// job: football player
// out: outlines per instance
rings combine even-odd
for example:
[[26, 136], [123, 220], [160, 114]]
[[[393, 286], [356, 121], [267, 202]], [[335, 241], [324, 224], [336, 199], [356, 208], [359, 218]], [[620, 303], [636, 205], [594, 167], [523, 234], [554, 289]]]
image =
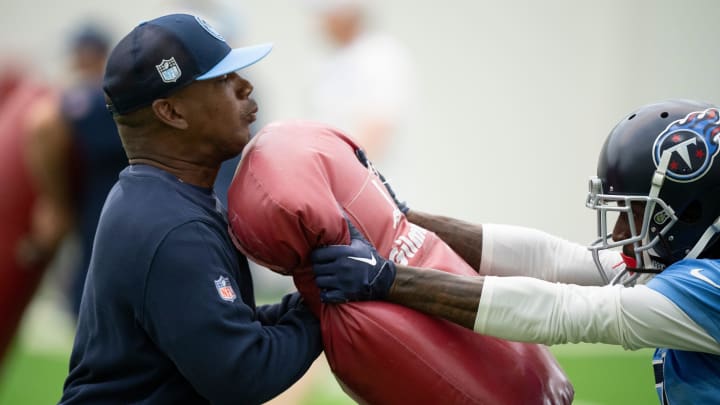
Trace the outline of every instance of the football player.
[[[647, 105], [625, 116], [609, 134], [600, 154], [596, 177], [591, 178], [586, 205], [597, 211], [598, 239], [587, 249], [538, 231], [506, 226], [482, 226], [408, 210], [404, 203], [397, 203], [409, 220], [438, 234], [481, 273], [479, 277], [464, 277], [430, 269], [411, 268], [379, 257], [374, 249], [350, 223], [353, 236], [350, 246], [330, 246], [313, 251], [314, 269], [324, 302], [384, 299], [451, 320], [477, 332], [511, 340], [549, 344], [580, 342], [616, 344], [628, 349], [657, 348], [653, 359], [656, 387], [661, 403], [717, 403], [720, 378], [720, 246], [716, 237], [720, 230], [720, 163], [714, 162], [720, 143], [720, 110], [717, 106], [688, 100], [671, 100]], [[618, 213], [613, 229], [607, 213]]]

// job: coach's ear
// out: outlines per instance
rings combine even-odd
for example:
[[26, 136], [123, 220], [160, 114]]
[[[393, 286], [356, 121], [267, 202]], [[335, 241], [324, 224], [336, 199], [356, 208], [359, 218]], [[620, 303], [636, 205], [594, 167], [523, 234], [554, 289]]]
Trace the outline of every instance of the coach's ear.
[[183, 130], [188, 128], [188, 123], [184, 114], [184, 108], [183, 110], [182, 100], [174, 97], [167, 98], [155, 99], [152, 104], [152, 110], [157, 119], [166, 124], [174, 128]]

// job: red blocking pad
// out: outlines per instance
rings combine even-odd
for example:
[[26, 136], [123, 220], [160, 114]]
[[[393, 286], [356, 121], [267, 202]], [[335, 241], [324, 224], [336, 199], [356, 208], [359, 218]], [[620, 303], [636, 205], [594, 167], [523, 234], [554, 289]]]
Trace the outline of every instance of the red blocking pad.
[[0, 364], [18, 328], [22, 315], [36, 290], [43, 275], [44, 267], [29, 268], [21, 266], [17, 260], [18, 245], [21, 239], [27, 235], [30, 230], [31, 211], [36, 197], [25, 160], [25, 146], [30, 107], [47, 93], [47, 89], [28, 79], [17, 77], [10, 82], [8, 78], [0, 84], [0, 146]]
[[482, 335], [444, 320], [387, 302], [361, 302], [338, 305], [321, 304], [308, 256], [314, 248], [330, 244], [348, 244], [350, 237], [343, 214], [358, 228], [383, 256], [410, 266], [433, 268], [464, 275], [478, 274], [433, 233], [408, 222], [398, 210], [374, 171], [363, 166], [354, 155], [358, 145], [348, 136], [335, 129], [319, 123], [294, 121], [274, 123], [265, 127], [246, 147], [229, 191], [228, 216], [235, 243], [244, 254], [274, 271], [293, 276], [295, 284], [312, 310], [320, 318], [326, 356], [331, 368], [344, 390], [358, 403], [379, 404], [413, 403], [418, 404], [571, 404], [573, 396], [573, 386], [545, 346], [507, 341]]

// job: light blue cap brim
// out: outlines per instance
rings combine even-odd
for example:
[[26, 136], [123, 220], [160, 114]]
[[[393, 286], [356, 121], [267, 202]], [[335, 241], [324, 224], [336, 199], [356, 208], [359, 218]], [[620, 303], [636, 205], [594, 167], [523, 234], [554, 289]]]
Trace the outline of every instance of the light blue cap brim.
[[202, 80], [210, 79], [224, 75], [247, 67], [257, 62], [265, 57], [271, 50], [274, 44], [268, 43], [252, 46], [233, 49], [219, 62], [215, 66], [205, 73], [195, 79]]

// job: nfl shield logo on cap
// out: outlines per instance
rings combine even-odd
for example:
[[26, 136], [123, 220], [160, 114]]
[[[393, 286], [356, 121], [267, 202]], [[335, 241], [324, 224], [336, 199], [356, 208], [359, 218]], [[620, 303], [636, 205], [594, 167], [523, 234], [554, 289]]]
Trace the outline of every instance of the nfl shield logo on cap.
[[221, 298], [226, 301], [232, 302], [236, 299], [236, 295], [228, 277], [221, 276], [216, 280], [214, 280], [215, 287], [220, 297]]
[[182, 73], [174, 57], [172, 57], [168, 60], [163, 59], [159, 65], [156, 65], [156, 69], [160, 75], [163, 82], [168, 83], [176, 82], [180, 77]]

